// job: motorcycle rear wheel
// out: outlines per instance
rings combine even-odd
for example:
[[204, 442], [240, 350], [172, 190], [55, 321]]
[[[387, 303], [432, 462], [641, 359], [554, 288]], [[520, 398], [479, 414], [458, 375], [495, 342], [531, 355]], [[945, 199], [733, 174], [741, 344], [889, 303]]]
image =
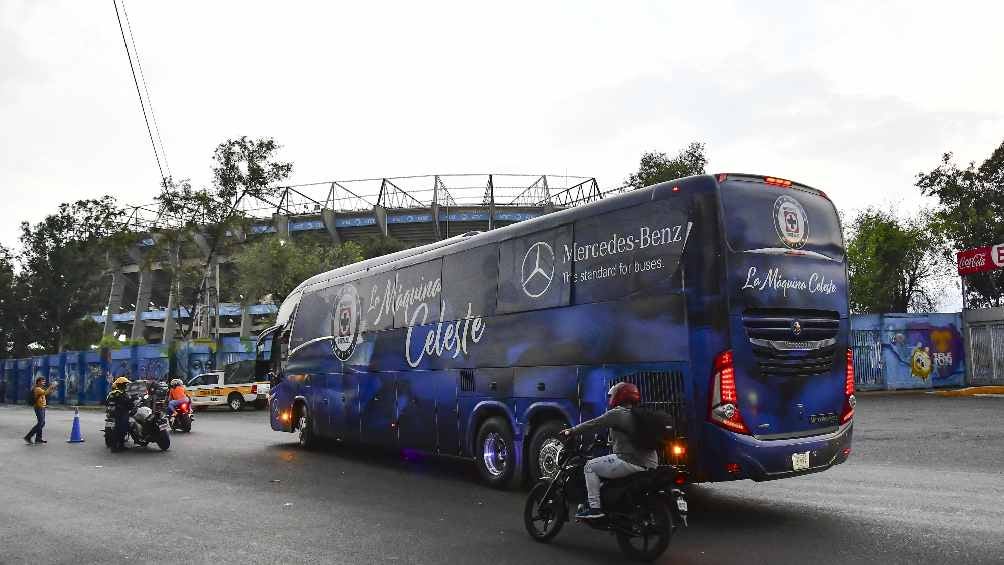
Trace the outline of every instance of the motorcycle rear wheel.
[[558, 535], [567, 519], [567, 506], [560, 492], [555, 490], [549, 500], [544, 500], [544, 495], [548, 487], [548, 481], [539, 481], [531, 490], [526, 499], [524, 510], [524, 524], [527, 532], [534, 541], [546, 543]]
[[157, 438], [156, 442], [161, 451], [165, 451], [169, 449], [170, 445], [170, 436], [167, 431], [162, 431]]
[[623, 553], [630, 559], [641, 561], [653, 561], [665, 552], [671, 542], [671, 523], [668, 511], [664, 504], [657, 500], [648, 500], [631, 516], [638, 519], [633, 525], [636, 530], [635, 535], [629, 535], [620, 531], [616, 532], [617, 541]]

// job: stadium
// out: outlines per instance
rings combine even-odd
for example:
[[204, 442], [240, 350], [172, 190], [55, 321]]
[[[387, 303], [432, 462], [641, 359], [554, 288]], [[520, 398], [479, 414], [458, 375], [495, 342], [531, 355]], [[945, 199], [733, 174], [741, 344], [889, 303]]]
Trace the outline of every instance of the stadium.
[[450, 174], [319, 182], [280, 188], [275, 199], [244, 197], [238, 209], [246, 219], [247, 232], [228, 231], [230, 255], [216, 253], [203, 234], [191, 232], [176, 252], [174, 265], [206, 268], [207, 292], [192, 311], [182, 303], [180, 285], [173, 280], [171, 262], [150, 255], [163, 235], [180, 230], [180, 222], [155, 205], [128, 206], [126, 228], [141, 236], [126, 253], [109, 254], [106, 282], [108, 300], [104, 311], [91, 317], [105, 328], [103, 334], [150, 343], [169, 343], [175, 338], [179, 324], [192, 325], [192, 337], [217, 340], [226, 337], [249, 338], [264, 329], [276, 308], [270, 304], [240, 305], [228, 292], [228, 279], [233, 273], [233, 248], [264, 237], [319, 238], [334, 244], [389, 236], [410, 247], [429, 243], [471, 231], [487, 231], [605, 197], [595, 178], [559, 175], [489, 174]]

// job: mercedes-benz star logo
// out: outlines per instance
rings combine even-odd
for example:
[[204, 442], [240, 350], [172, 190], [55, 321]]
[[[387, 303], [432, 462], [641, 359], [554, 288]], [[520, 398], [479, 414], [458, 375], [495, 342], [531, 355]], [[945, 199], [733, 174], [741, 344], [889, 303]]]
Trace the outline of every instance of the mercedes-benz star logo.
[[801, 323], [797, 320], [793, 321], [793, 322], [791, 327], [793, 335], [798, 336], [802, 333], [802, 327]]
[[553, 279], [554, 273], [554, 253], [550, 245], [545, 242], [538, 242], [529, 247], [522, 262], [521, 279], [521, 285], [525, 294], [532, 298], [538, 298], [547, 292]]

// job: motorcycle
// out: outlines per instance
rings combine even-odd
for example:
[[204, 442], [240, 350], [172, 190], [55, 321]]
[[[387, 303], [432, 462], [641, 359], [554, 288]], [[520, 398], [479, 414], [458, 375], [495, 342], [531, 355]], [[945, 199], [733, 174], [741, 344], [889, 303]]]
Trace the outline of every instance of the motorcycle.
[[[681, 486], [686, 483], [686, 474], [678, 466], [664, 465], [655, 469], [643, 471], [621, 479], [604, 480], [601, 491], [602, 507], [605, 513], [604, 517], [578, 521], [592, 528], [613, 533], [622, 552], [629, 558], [642, 561], [653, 561], [668, 549], [672, 535], [679, 526], [687, 526], [687, 501]], [[531, 489], [524, 506], [524, 525], [531, 538], [542, 543], [552, 541], [569, 519], [569, 504], [587, 504], [583, 468], [592, 450], [580, 442], [573, 446], [565, 442], [558, 457], [557, 472], [549, 479], [543, 479]], [[598, 440], [593, 446], [606, 445], [605, 441]]]
[[169, 423], [172, 430], [183, 432], [191, 432], [192, 424], [194, 420], [194, 416], [191, 405], [189, 401], [179, 402], [173, 414], [168, 417]]
[[[129, 429], [126, 440], [131, 438], [137, 446], [144, 447], [151, 443], [156, 443], [163, 452], [170, 448], [169, 424], [163, 413], [164, 401], [159, 397], [164, 396], [159, 389], [154, 389], [140, 399], [136, 407], [130, 412]], [[108, 405], [106, 409], [104, 434], [106, 447], [113, 448], [115, 441], [115, 428], [114, 406]]]

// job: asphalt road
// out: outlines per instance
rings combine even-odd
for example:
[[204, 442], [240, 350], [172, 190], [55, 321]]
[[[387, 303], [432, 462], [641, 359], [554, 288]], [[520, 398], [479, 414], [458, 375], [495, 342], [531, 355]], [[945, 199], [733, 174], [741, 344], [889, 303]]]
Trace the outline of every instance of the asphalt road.
[[[82, 412], [86, 444], [65, 444], [73, 412], [50, 409], [47, 445], [28, 446], [20, 439], [34, 420], [28, 408], [3, 406], [0, 415], [0, 563], [127, 563], [177, 560], [188, 563], [606, 563], [623, 561], [613, 538], [570, 523], [550, 546], [533, 543], [521, 524], [522, 492], [497, 492], [477, 484], [472, 466], [452, 461], [404, 461], [398, 457], [343, 449], [303, 453], [290, 436], [268, 430], [264, 411], [200, 413], [192, 435], [175, 434], [168, 453], [153, 448], [112, 455], [102, 446], [101, 412]], [[859, 403], [851, 461], [822, 474], [758, 484], [749, 481], [695, 487], [691, 494], [691, 528], [678, 534], [660, 563], [747, 563], [816, 565], [826, 563], [1002, 563], [1004, 554], [1004, 398], [942, 398], [925, 395], [864, 396]]]

